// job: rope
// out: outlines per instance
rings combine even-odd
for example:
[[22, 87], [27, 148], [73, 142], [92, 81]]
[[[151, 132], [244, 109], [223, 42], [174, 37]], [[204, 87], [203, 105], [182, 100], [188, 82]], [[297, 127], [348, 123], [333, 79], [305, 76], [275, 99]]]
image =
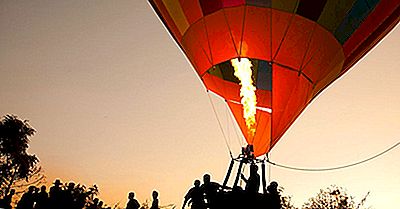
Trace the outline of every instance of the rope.
[[229, 112], [228, 105], [224, 106], [226, 107], [227, 115], [229, 116], [227, 116], [231, 125], [232, 125], [232, 131], [235, 133], [237, 142], [238, 142], [239, 147], [243, 147], [244, 146], [243, 143], [240, 138], [238, 132], [238, 130], [235, 125], [234, 118], [233, 118], [234, 116]]
[[390, 151], [400, 145], [400, 141], [394, 145], [383, 151], [371, 157], [358, 162], [353, 163], [346, 165], [328, 168], [303, 168], [288, 166], [277, 163], [271, 161], [267, 158], [266, 162], [267, 162], [275, 166], [292, 170], [302, 171], [313, 172], [329, 171], [342, 169], [355, 166], [369, 161], [374, 159]]
[[242, 56], [242, 46], [244, 34], [245, 25], [246, 17], [247, 10], [247, 6], [244, 7], [244, 12], [242, 26], [241, 36], [240, 45], [239, 52], [239, 56]]
[[[271, 182], [271, 165], [269, 162], [268, 167], [268, 182]], [[271, 155], [271, 153], [267, 153], [266, 158], [266, 160], [270, 160], [269, 159]]]
[[207, 90], [207, 95], [211, 104], [214, 114], [218, 122], [219, 126], [220, 129], [224, 138], [225, 143], [229, 152], [231, 158], [233, 158], [233, 155], [231, 149], [227, 140], [227, 138], [223, 129], [222, 125], [215, 108], [214, 103], [213, 103], [209, 93], [209, 90]]
[[222, 9], [225, 19], [226, 24], [227, 24], [230, 35], [232, 42], [233, 45], [235, 49], [235, 51], [238, 57], [240, 57], [240, 55], [236, 46], [233, 36], [232, 31], [230, 27], [229, 22], [226, 15], [225, 9]]

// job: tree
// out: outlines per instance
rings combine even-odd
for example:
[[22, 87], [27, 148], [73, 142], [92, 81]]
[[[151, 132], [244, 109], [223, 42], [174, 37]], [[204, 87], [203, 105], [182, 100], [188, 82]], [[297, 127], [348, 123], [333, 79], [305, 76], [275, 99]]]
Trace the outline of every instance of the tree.
[[297, 206], [296, 208], [292, 202], [291, 196], [282, 196], [281, 199], [281, 205], [282, 209], [298, 209]]
[[[365, 209], [364, 205], [367, 198], [369, 194], [369, 191], [362, 200], [357, 204], [354, 199], [354, 197], [349, 195], [344, 188], [333, 185], [325, 189], [321, 189], [319, 193], [314, 197], [310, 198], [306, 203], [304, 203], [301, 209]], [[282, 209], [300, 209], [294, 205], [292, 201], [291, 196], [281, 196], [281, 201]], [[280, 191], [281, 192], [283, 191], [283, 187]]]
[[0, 197], [2, 197], [9, 192], [14, 183], [23, 180], [28, 181], [29, 177], [35, 174], [41, 168], [38, 168], [37, 164], [39, 160], [36, 156], [27, 152], [29, 145], [30, 139], [36, 132], [34, 128], [30, 126], [27, 120], [20, 120], [14, 115], [5, 115], [0, 121]]
[[[76, 206], [76, 208], [82, 208], [85, 206], [87, 206], [87, 208], [90, 208], [90, 205], [93, 204], [94, 200], [99, 193], [99, 189], [98, 189], [97, 185], [93, 185], [89, 187], [86, 186], [82, 184], [77, 184], [79, 185], [74, 185], [74, 187], [72, 189], [73, 198], [75, 202]], [[63, 189], [64, 191], [68, 189], [68, 185], [66, 184]]]
[[304, 204], [302, 208], [305, 209], [361, 209], [365, 208], [364, 205], [366, 198], [369, 194], [369, 193], [362, 199], [360, 203], [356, 203], [353, 196], [348, 195], [345, 189], [344, 188], [333, 185], [323, 190], [321, 189], [317, 196], [311, 198]]

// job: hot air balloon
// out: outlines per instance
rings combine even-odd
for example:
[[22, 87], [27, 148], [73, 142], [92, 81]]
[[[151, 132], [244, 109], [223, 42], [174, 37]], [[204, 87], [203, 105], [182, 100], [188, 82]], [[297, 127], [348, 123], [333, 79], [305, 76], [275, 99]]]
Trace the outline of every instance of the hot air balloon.
[[[223, 0], [148, 0], [170, 34], [189, 60], [207, 90], [219, 95], [225, 100], [248, 144], [252, 146], [255, 158], [269, 152], [280, 139], [285, 132], [313, 99], [334, 81], [345, 73], [383, 38], [400, 21], [400, 0]], [[251, 72], [250, 77], [256, 99], [255, 110], [255, 122], [251, 125], [247, 124], [241, 91], [243, 81], [236, 76], [233, 62], [237, 57], [239, 62], [245, 58], [251, 62]], [[254, 131], [250, 131], [248, 126], [253, 126]]]

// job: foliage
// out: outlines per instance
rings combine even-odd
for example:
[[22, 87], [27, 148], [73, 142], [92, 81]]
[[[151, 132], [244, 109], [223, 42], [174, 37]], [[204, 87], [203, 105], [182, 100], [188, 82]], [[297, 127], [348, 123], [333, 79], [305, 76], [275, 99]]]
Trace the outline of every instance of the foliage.
[[37, 167], [38, 159], [35, 155], [30, 154], [26, 151], [29, 147], [30, 138], [36, 133], [35, 129], [31, 127], [27, 120], [21, 120], [16, 117], [18, 116], [10, 115], [5, 115], [0, 121], [0, 197], [7, 193], [16, 182], [20, 182], [22, 180], [28, 181], [29, 178], [41, 169]]
[[27, 181], [24, 179], [18, 180], [14, 182], [11, 188], [14, 189], [15, 189], [17, 195], [22, 193], [30, 186], [40, 187], [42, 185], [46, 183], [46, 177], [44, 174], [42, 167], [38, 166], [36, 166], [32, 171], [31, 176], [30, 176], [28, 181]]
[[[369, 194], [368, 192], [365, 197], [357, 204], [354, 199], [354, 197], [349, 195], [344, 188], [333, 185], [325, 189], [321, 189], [319, 193], [314, 197], [310, 198], [306, 203], [304, 203], [301, 209], [365, 209], [364, 205]], [[292, 202], [291, 196], [281, 196], [281, 201], [282, 209], [300, 209], [295, 206]], [[283, 192], [283, 188], [280, 191], [281, 194]]]
[[14, 181], [10, 188], [15, 190], [15, 194], [13, 197], [12, 205], [16, 205], [17, 200], [19, 200], [24, 192], [25, 192], [27, 188], [31, 186], [40, 187], [40, 185], [42, 185], [46, 183], [46, 177], [44, 174], [43, 169], [39, 166], [38, 166], [33, 169], [31, 176], [30, 176], [28, 181], [25, 180], [27, 179], [22, 179]]
[[291, 196], [282, 196], [281, 199], [281, 203], [282, 209], [299, 209], [293, 205], [291, 198]]
[[[76, 202], [78, 206], [78, 208], [83, 208], [84, 205], [89, 206], [95, 202], [94, 200], [99, 193], [99, 189], [98, 189], [97, 185], [93, 185], [88, 187], [82, 184], [78, 184], [74, 186], [72, 190], [73, 198]], [[68, 185], [66, 184], [65, 183], [63, 191], [68, 189]]]
[[369, 193], [365, 196], [361, 202], [357, 204], [355, 201], [353, 196], [348, 195], [345, 189], [344, 188], [333, 185], [323, 190], [321, 189], [317, 196], [311, 198], [304, 204], [302, 208], [305, 209], [361, 209], [365, 208], [364, 205], [366, 198], [367, 197]]

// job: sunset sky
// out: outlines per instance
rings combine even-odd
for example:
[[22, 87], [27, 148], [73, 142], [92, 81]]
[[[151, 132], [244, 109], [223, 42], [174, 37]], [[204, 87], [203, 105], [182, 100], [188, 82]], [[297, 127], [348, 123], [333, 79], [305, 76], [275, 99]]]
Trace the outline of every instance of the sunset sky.
[[[231, 149], [236, 155], [244, 141], [237, 137], [223, 102], [214, 96], [208, 94], [189, 63], [145, 0], [110, 1], [106, 0], [68, 1], [13, 1], [2, 0], [0, 5], [0, 115], [13, 114], [28, 120], [38, 132], [32, 139], [29, 151], [39, 157], [49, 185], [58, 177], [64, 182], [72, 181], [87, 184], [97, 184], [100, 188], [100, 198], [110, 205], [120, 202], [120, 206], [125, 207], [128, 192], [135, 191], [140, 203], [150, 199], [153, 188], [159, 191], [161, 205], [174, 203], [180, 208], [185, 194], [196, 178], [201, 179], [204, 173], [210, 173], [215, 181], [223, 182], [230, 159], [228, 150], [210, 101], [214, 104]], [[316, 168], [339, 166], [359, 161], [377, 154], [400, 141], [400, 28], [397, 27], [376, 47], [347, 73], [317, 97], [296, 121], [271, 151], [271, 160], [290, 166]], [[271, 167], [270, 178], [285, 188], [284, 194], [291, 195], [295, 204], [299, 206], [321, 189], [333, 184], [345, 187], [358, 201], [371, 191], [366, 204], [378, 209], [398, 209], [400, 194], [400, 147], [374, 160], [355, 167], [329, 172], [301, 172]]]

